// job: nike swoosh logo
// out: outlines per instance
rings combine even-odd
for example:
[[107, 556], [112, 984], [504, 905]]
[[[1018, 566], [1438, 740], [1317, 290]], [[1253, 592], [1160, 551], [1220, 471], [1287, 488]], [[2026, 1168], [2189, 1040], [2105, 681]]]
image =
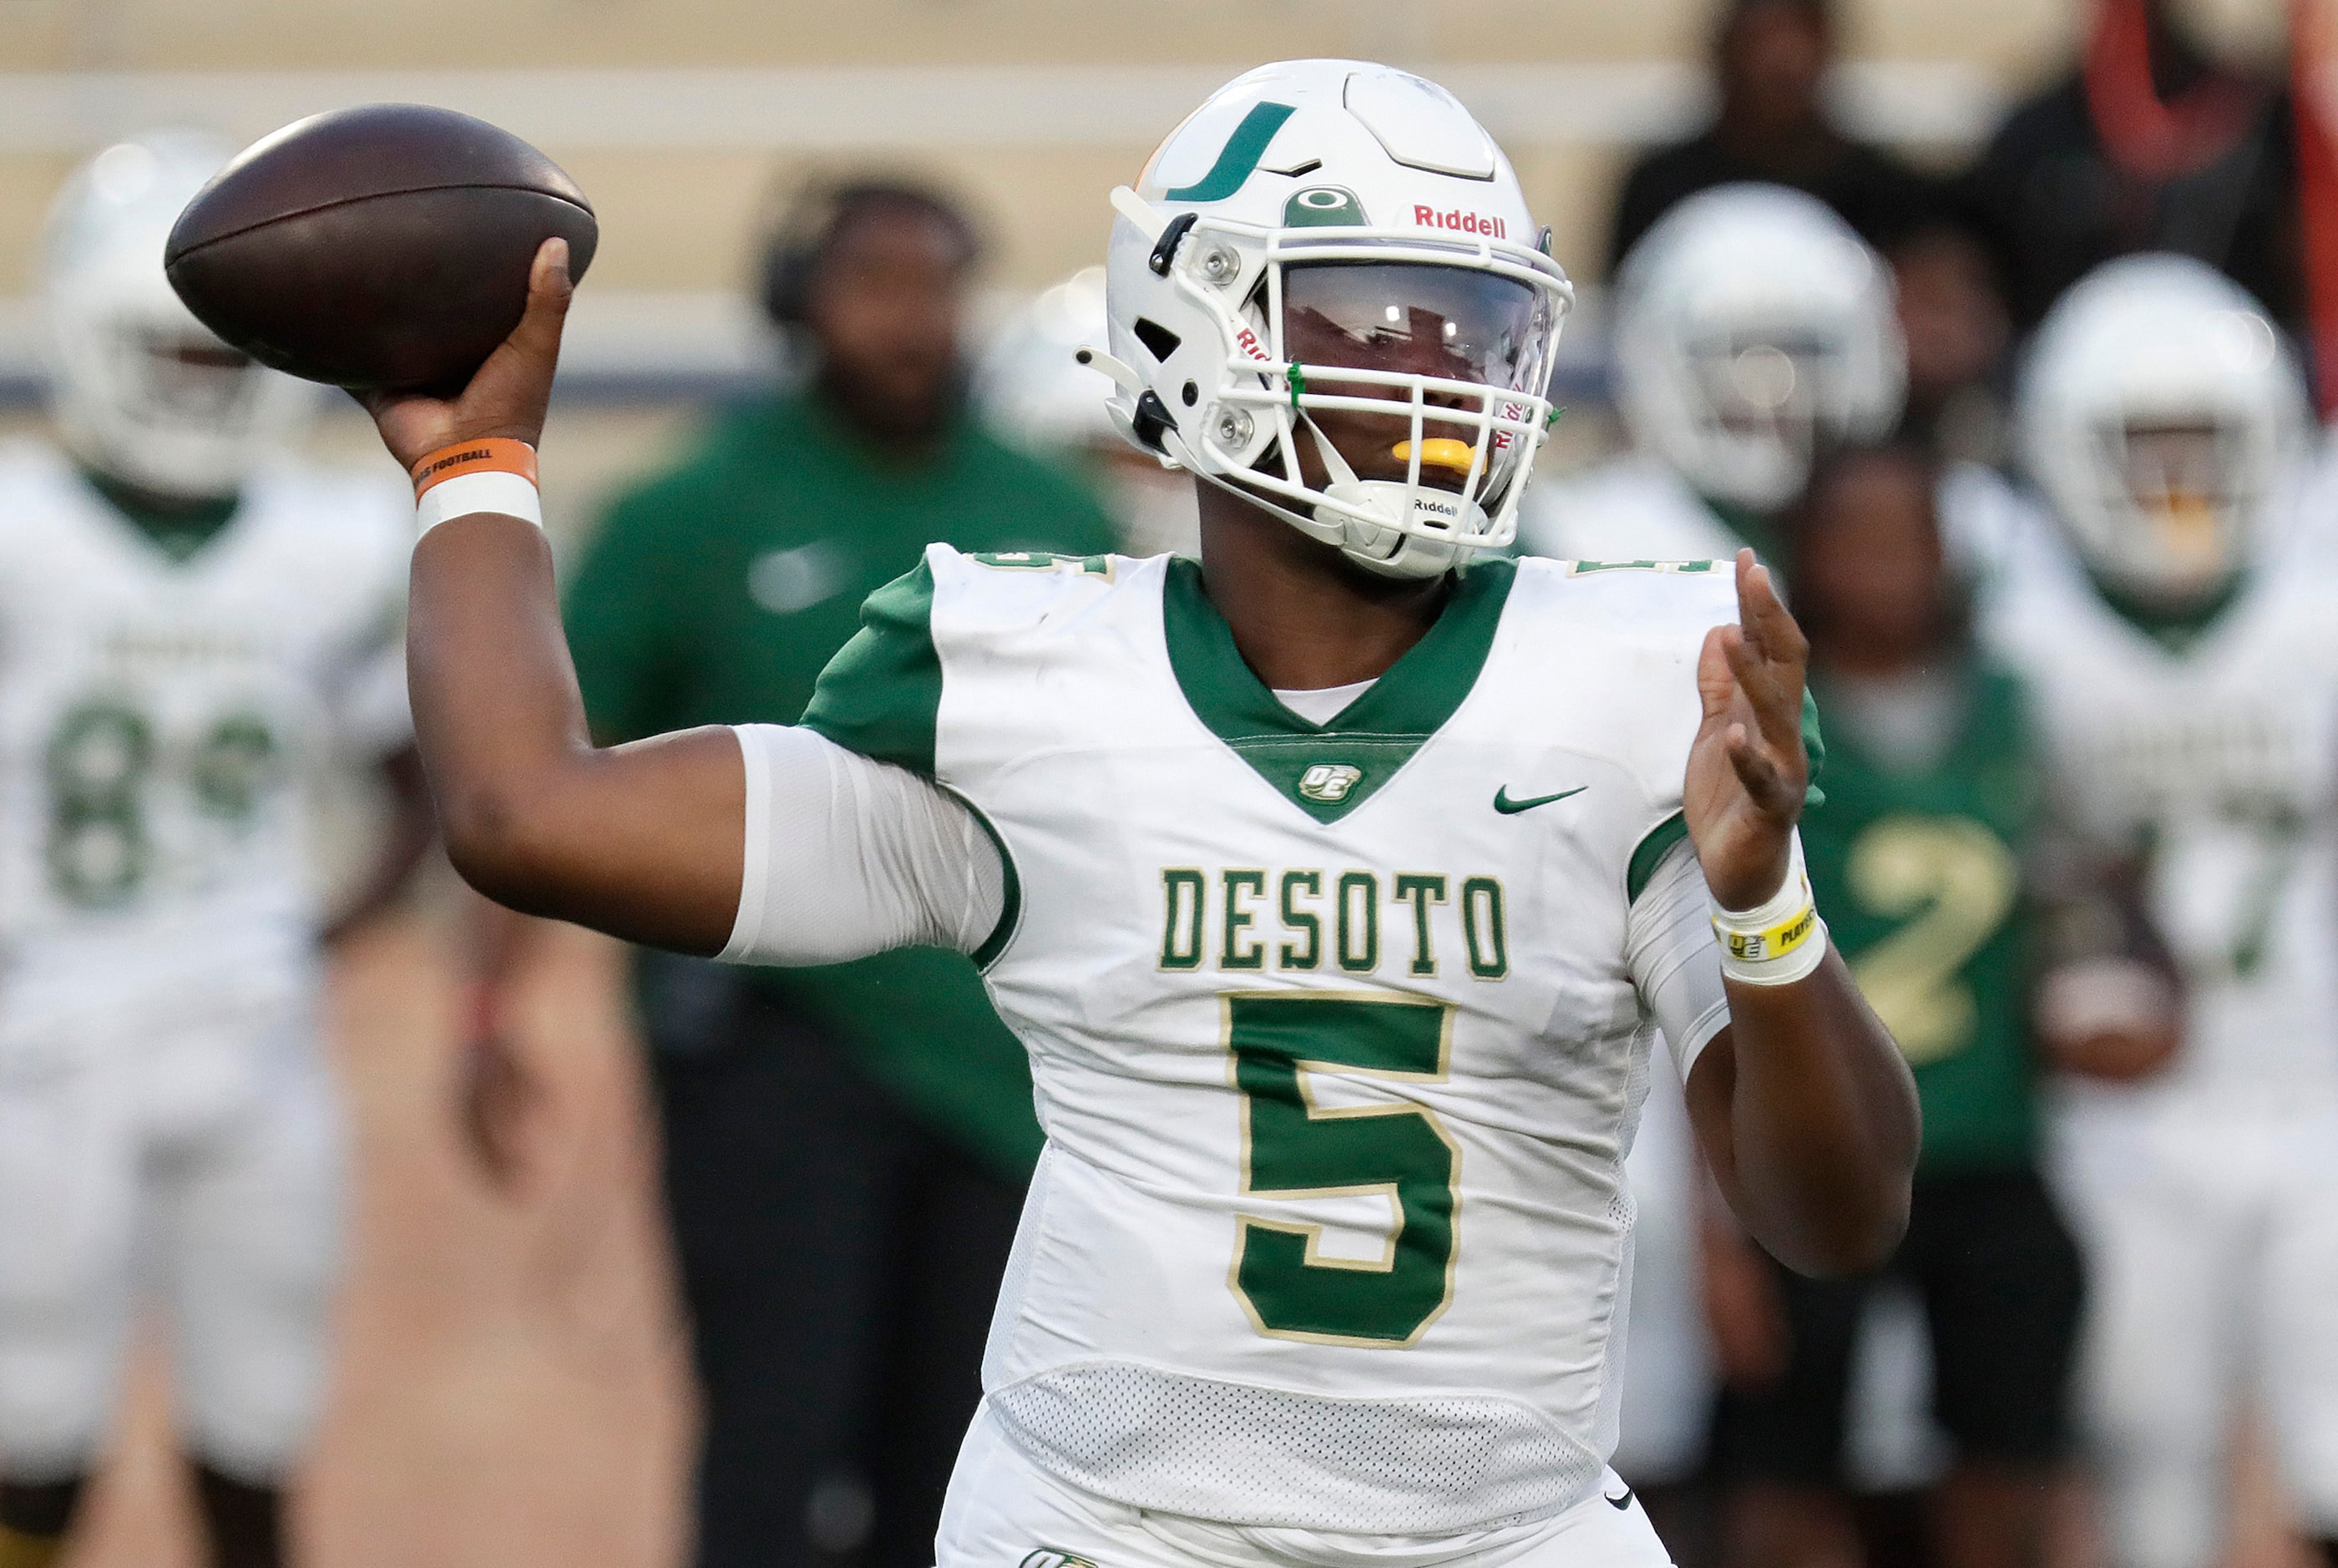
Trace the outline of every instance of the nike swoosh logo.
[[1627, 1485], [1620, 1496], [1606, 1495], [1603, 1493], [1604, 1500], [1619, 1511], [1628, 1509], [1633, 1501], [1634, 1492]]
[[1509, 797], [1505, 786], [1498, 789], [1493, 803], [1496, 811], [1502, 814], [1515, 814], [1571, 797], [1585, 790], [1587, 785], [1551, 794], [1523, 799], [1515, 799]]

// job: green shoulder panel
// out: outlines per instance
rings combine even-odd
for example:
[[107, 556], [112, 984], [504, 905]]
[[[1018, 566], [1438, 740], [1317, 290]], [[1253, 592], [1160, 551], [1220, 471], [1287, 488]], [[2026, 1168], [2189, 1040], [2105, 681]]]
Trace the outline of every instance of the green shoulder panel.
[[[1685, 817], [1677, 811], [1664, 819], [1641, 838], [1628, 862], [1626, 885], [1627, 901], [1636, 901], [1645, 889], [1665, 854], [1687, 835]], [[1803, 705], [1802, 733], [1811, 769], [1805, 799], [1805, 810], [1824, 806], [1825, 795], [1819, 783], [1826, 755], [1815, 699], [1806, 688]]]
[[927, 778], [934, 777], [937, 724], [943, 677], [930, 627], [935, 583], [929, 566], [921, 561], [917, 568], [871, 594], [863, 605], [860, 629], [824, 668], [801, 724], [856, 753], [904, 767]]
[[[930, 566], [922, 560], [917, 569], [872, 593], [862, 606], [861, 628], [824, 669], [801, 725], [862, 756], [904, 767], [929, 779], [936, 775], [936, 737], [943, 677], [930, 628], [934, 587]], [[1006, 874], [1001, 919], [971, 956], [985, 969], [1002, 953], [1020, 920], [1022, 890], [1012, 854], [1003, 838], [979, 808], [957, 796], [999, 851]], [[1093, 560], [1110, 567], [1105, 558], [1069, 558], [1017, 554], [971, 557], [987, 564], [1028, 568], [1076, 559], [1086, 570]]]
[[1687, 836], [1685, 819], [1681, 812], [1675, 811], [1644, 836], [1634, 850], [1627, 867], [1627, 902], [1635, 902], [1645, 888], [1666, 853]]

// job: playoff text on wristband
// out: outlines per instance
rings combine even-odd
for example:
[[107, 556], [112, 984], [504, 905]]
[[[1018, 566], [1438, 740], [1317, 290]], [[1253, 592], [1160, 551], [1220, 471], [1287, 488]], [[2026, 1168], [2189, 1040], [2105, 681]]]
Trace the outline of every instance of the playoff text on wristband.
[[1744, 984], [1783, 985], [1806, 976], [1822, 960], [1827, 946], [1826, 928], [1815, 908], [1798, 834], [1792, 839], [1786, 877], [1777, 892], [1755, 908], [1735, 912], [1713, 903], [1712, 920], [1720, 946], [1724, 976]]
[[485, 437], [451, 445], [427, 455], [415, 465], [411, 474], [417, 491], [418, 529], [422, 533], [448, 519], [476, 513], [493, 513], [516, 516], [541, 526], [542, 516], [535, 450], [526, 442], [505, 437]]

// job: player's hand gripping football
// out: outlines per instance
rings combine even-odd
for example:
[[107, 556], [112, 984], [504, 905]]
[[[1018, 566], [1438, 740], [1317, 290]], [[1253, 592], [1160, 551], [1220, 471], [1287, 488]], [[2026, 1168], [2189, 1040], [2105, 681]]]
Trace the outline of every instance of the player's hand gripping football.
[[390, 453], [409, 471], [422, 456], [457, 442], [490, 436], [513, 438], [537, 445], [544, 426], [565, 317], [573, 293], [565, 240], [547, 239], [533, 259], [526, 312], [509, 338], [483, 362], [459, 394], [450, 398], [420, 393], [378, 390], [354, 394], [372, 416]]
[[1740, 623], [1713, 627], [1704, 640], [1696, 673], [1704, 716], [1689, 757], [1684, 788], [1684, 816], [1711, 893], [1727, 909], [1754, 908], [1780, 889], [1790, 860], [1790, 834], [1801, 814], [1811, 767], [1800, 732], [1808, 643], [1778, 596], [1769, 573], [1744, 549], [1734, 563]]

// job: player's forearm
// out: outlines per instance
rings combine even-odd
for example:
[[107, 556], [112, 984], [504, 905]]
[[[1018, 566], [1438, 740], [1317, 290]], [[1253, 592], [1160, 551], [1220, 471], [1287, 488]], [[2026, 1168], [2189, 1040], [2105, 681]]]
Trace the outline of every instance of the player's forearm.
[[1692, 1077], [1691, 1098], [1714, 1174], [1741, 1220], [1773, 1255], [1798, 1270], [1816, 1274], [1856, 1273], [1882, 1264], [1903, 1234], [1921, 1126], [1912, 1081], [1898, 1050], [1858, 991], [1839, 956], [1830, 952], [1818, 969], [1800, 982], [1776, 987], [1729, 983], [1732, 1025]]
[[516, 910], [581, 924], [632, 941], [704, 955], [722, 948], [736, 912], [743, 858], [744, 775], [735, 738], [724, 728], [684, 731], [605, 750], [593, 747], [557, 611], [550, 552], [537, 527], [517, 519], [489, 515], [461, 518], [431, 530], [415, 553], [408, 637], [409, 688], [418, 740], [451, 862], [486, 897]]
[[413, 566], [408, 643], [408, 681], [419, 746], [450, 856], [459, 872], [492, 897], [501, 897], [550, 848], [535, 841], [541, 820], [532, 805], [560, 794], [562, 774], [580, 765], [590, 748], [582, 704], [558, 618], [550, 552], [540, 529], [518, 519], [478, 515], [433, 529], [417, 547]]
[[539, 841], [547, 824], [533, 807], [561, 796], [561, 779], [591, 749], [552, 583], [552, 557], [540, 527], [504, 516], [474, 516], [430, 530], [414, 551], [414, 583], [407, 636], [407, 685], [414, 708], [414, 726], [449, 858], [467, 882], [503, 903], [541, 879], [556, 848]]

